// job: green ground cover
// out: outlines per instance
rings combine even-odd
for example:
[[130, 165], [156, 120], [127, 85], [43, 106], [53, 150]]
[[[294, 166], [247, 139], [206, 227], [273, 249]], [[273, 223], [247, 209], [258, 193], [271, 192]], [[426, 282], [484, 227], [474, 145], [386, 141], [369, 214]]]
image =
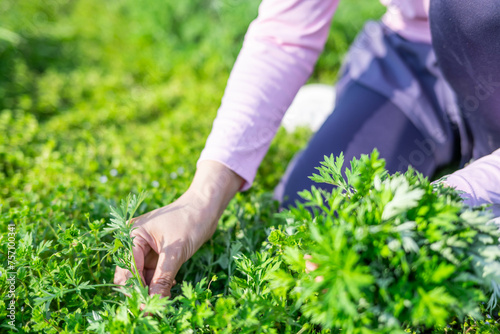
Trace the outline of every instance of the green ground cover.
[[[111, 287], [90, 287], [112, 282], [114, 267], [106, 247], [114, 241], [112, 235], [102, 232], [109, 219], [109, 207], [129, 194], [147, 190], [149, 195], [137, 210], [142, 213], [168, 204], [187, 189], [219, 104], [232, 65], [239, 51], [246, 28], [257, 13], [258, 1], [214, 0], [165, 1], [127, 0], [100, 1], [94, 0], [15, 1], [3, 0], [0, 4], [0, 257], [1, 264], [0, 291], [3, 298], [8, 293], [7, 268], [9, 227], [16, 233], [16, 327], [21, 332], [86, 332], [93, 321], [97, 321], [107, 305], [124, 305], [128, 301]], [[242, 264], [249, 260], [234, 259], [262, 251], [271, 229], [280, 223], [270, 194], [294, 153], [307, 142], [310, 133], [305, 129], [289, 135], [280, 130], [258, 173], [255, 185], [250, 191], [237, 195], [223, 215], [216, 235], [181, 270], [177, 281], [195, 284], [206, 278], [213, 295], [229, 293], [231, 277], [242, 276]], [[356, 34], [367, 19], [380, 17], [384, 8], [375, 1], [344, 0], [337, 12], [325, 52], [319, 60], [311, 81], [329, 83], [334, 81], [343, 56]], [[198, 295], [209, 293], [198, 286], [184, 293], [187, 310], [180, 332], [202, 332], [203, 309], [195, 301], [208, 299]], [[497, 332], [494, 328], [467, 318], [464, 322], [456, 322], [436, 332]], [[258, 327], [259, 316], [248, 303], [239, 316], [247, 332], [274, 332], [271, 328]], [[121, 327], [130, 329], [138, 318], [107, 309]], [[8, 332], [8, 301], [0, 301], [0, 332]], [[181, 295], [182, 283], [173, 289], [173, 295]], [[223, 310], [232, 308], [221, 303], [214, 306]], [[301, 333], [320, 330], [311, 326]]]

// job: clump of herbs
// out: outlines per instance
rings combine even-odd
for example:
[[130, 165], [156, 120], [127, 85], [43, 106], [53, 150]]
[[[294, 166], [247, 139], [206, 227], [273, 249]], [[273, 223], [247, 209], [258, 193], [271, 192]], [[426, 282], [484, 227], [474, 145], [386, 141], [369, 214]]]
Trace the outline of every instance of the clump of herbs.
[[[385, 169], [385, 163], [375, 150], [370, 156], [364, 155], [351, 161], [351, 167], [342, 174], [343, 156], [324, 158], [318, 173], [311, 177], [315, 182], [332, 184], [337, 186], [331, 193], [312, 187], [311, 191], [302, 191], [301, 195], [305, 202], [285, 213], [287, 224], [272, 232], [269, 239], [283, 257], [288, 267], [272, 274], [271, 284], [283, 298], [290, 298], [312, 322], [326, 328], [339, 328], [345, 333], [403, 333], [404, 328], [443, 327], [455, 317], [462, 320], [468, 315], [478, 320], [482, 317], [479, 307], [480, 302], [488, 300], [488, 310], [495, 308], [500, 294], [500, 249], [497, 244], [500, 234], [497, 226], [490, 222], [491, 214], [483, 208], [473, 209], [465, 207], [458, 192], [439, 183], [434, 184], [412, 169], [404, 174], [389, 175]], [[312, 256], [310, 261], [318, 266], [313, 272], [306, 271], [305, 254]]]

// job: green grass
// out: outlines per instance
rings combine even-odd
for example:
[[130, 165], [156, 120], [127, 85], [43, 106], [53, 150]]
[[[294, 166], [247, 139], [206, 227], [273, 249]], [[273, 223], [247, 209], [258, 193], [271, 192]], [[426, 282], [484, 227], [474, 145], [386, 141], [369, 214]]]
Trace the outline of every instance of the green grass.
[[[93, 309], [102, 308], [102, 299], [118, 297], [110, 288], [94, 292], [86, 289], [43, 307], [35, 306], [42, 290], [49, 291], [61, 286], [62, 277], [76, 275], [94, 284], [112, 281], [114, 269], [108, 259], [99, 266], [97, 259], [105, 253], [98, 246], [111, 240], [110, 235], [100, 239], [98, 229], [109, 216], [109, 205], [131, 192], [148, 191], [150, 195], [138, 211], [142, 213], [167, 204], [186, 190], [195, 170], [195, 165], [210, 130], [232, 66], [240, 48], [247, 26], [257, 14], [258, 1], [217, 0], [161, 1], [144, 0], [80, 1], [59, 0], [38, 2], [27, 0], [3, 0], [0, 4], [0, 176], [0, 260], [6, 264], [7, 248], [7, 223], [15, 223], [17, 235], [18, 277], [17, 304], [19, 311], [17, 320], [25, 332], [82, 332]], [[211, 284], [215, 290], [224, 292], [231, 269], [230, 245], [237, 239], [242, 243], [242, 250], [249, 253], [258, 249], [274, 221], [272, 215], [277, 206], [268, 198], [294, 153], [306, 143], [310, 133], [304, 130], [290, 135], [280, 130], [260, 168], [253, 189], [238, 195], [225, 212], [216, 235], [180, 272], [178, 281], [185, 279], [195, 282], [216, 273], [220, 279]], [[311, 82], [333, 83], [345, 52], [365, 21], [379, 18], [384, 9], [377, 1], [350, 0], [342, 2], [336, 14], [329, 39], [312, 77]], [[5, 305], [0, 300], [0, 319], [4, 322], [6, 314]], [[5, 274], [0, 279], [1, 295], [6, 295]], [[224, 265], [214, 263], [225, 256]], [[51, 246], [44, 245], [42, 241], [53, 241]]]
[[[258, 1], [187, 1], [182, 3], [125, 0], [105, 2], [84, 0], [36, 3], [29, 1], [4, 1], [1, 8], [2, 18], [0, 38], [0, 125], [4, 135], [0, 142], [0, 160], [2, 203], [4, 210], [17, 206], [23, 201], [29, 203], [50, 197], [58, 188], [63, 187], [86, 192], [82, 212], [98, 198], [116, 198], [135, 190], [149, 188], [154, 180], [161, 185], [152, 191], [161, 204], [165, 192], [181, 193], [186, 189], [218, 108], [230, 70], [240, 48], [246, 28], [257, 13]], [[356, 5], [345, 5], [339, 8], [326, 49], [311, 81], [332, 83], [344, 53], [365, 19], [380, 16], [381, 6], [374, 2], [361, 15]], [[294, 152], [306, 143], [309, 134], [305, 130], [290, 136], [281, 130], [259, 172], [254, 191], [271, 191]], [[185, 171], [175, 179], [169, 175], [181, 168]], [[112, 169], [119, 171], [119, 177], [109, 177]], [[109, 178], [105, 184], [100, 182], [101, 176]]]

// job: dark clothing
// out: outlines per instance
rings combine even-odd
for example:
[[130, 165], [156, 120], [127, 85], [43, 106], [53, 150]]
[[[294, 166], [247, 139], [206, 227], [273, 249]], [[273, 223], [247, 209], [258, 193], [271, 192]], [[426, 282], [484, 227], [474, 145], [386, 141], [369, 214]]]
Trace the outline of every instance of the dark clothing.
[[432, 0], [429, 15], [434, 49], [436, 53], [439, 65], [444, 75], [456, 93], [459, 105], [468, 130], [468, 134], [472, 145], [472, 157], [476, 159], [491, 153], [500, 147], [500, 0]]
[[[452, 90], [442, 77], [437, 66], [431, 45], [407, 41], [379, 23], [369, 22], [351, 47], [339, 81], [336, 87], [337, 96], [335, 109], [311, 140], [304, 151], [300, 152], [292, 162], [283, 178], [281, 188], [283, 189], [282, 206], [286, 207], [301, 199], [296, 192], [309, 188], [314, 184], [308, 177], [314, 173], [325, 155], [344, 153], [346, 164], [354, 157], [370, 153], [375, 147], [386, 161], [388, 170], [392, 173], [399, 171], [406, 171], [409, 165], [428, 176], [432, 176], [438, 167], [449, 164], [453, 159], [460, 157], [460, 141], [467, 139], [465, 128], [460, 121], [458, 110]], [[331, 185], [316, 185], [326, 189], [331, 189]]]

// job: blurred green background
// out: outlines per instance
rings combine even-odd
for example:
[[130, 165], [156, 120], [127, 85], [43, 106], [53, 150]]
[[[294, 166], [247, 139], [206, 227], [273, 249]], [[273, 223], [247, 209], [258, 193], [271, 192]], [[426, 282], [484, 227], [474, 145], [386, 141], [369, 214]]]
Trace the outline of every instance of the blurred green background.
[[[249, 23], [256, 17], [259, 1], [249, 0], [197, 0], [175, 1], [129, 0], [56, 0], [52, 1], [2, 0], [0, 6], [0, 203], [4, 210], [24, 203], [43, 211], [54, 198], [71, 197], [72, 208], [59, 208], [72, 217], [87, 211], [100, 215], [99, 198], [121, 198], [131, 191], [150, 189], [158, 206], [170, 198], [166, 193], [178, 195], [187, 188], [219, 105], [227, 79]], [[311, 82], [333, 83], [343, 56], [351, 42], [366, 20], [380, 17], [384, 9], [376, 0], [351, 0], [342, 2], [335, 16], [328, 42], [312, 77]], [[281, 129], [260, 169], [253, 191], [271, 191], [294, 152], [306, 143], [309, 133], [304, 130], [289, 136]]]

